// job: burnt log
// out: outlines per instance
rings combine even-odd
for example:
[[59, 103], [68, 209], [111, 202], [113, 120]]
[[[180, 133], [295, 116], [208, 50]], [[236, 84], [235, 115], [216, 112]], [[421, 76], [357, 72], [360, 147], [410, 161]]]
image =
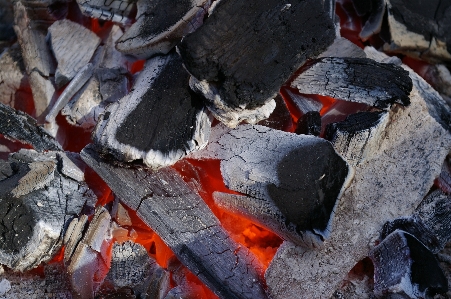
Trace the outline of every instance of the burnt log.
[[[232, 0], [219, 2], [205, 22], [199, 29], [184, 38], [178, 48], [187, 69], [193, 77], [192, 87], [203, 93], [213, 108], [213, 112], [220, 115], [224, 114], [227, 122], [234, 120], [238, 125], [241, 113], [267, 105], [276, 96], [279, 89], [289, 78], [306, 60], [323, 52], [335, 39], [335, 29], [332, 20], [324, 9], [322, 1], [313, 0], [303, 1], [279, 1], [273, 0], [264, 2]], [[252, 119], [256, 115], [251, 115], [251, 123], [259, 122]], [[247, 119], [244, 114], [242, 120]], [[229, 114], [239, 114], [234, 116]]]
[[16, 92], [21, 88], [28, 87], [29, 82], [27, 77], [25, 73], [25, 67], [23, 61], [22, 55], [20, 49], [17, 44], [16, 44], [11, 47], [4, 50], [0, 55], [0, 63], [1, 67], [0, 72], [0, 103], [13, 107], [15, 106]]
[[137, 5], [138, 11], [135, 22], [116, 43], [118, 50], [126, 54], [130, 54], [142, 58], [148, 58], [157, 54], [167, 54], [180, 41], [182, 37], [194, 31], [202, 25], [204, 17], [211, 1], [209, 0], [174, 0], [170, 1], [160, 0], [150, 1], [138, 0]]
[[94, 142], [102, 147], [102, 151], [111, 153], [118, 159], [126, 162], [141, 159], [148, 167], [157, 168], [173, 164], [190, 152], [204, 147], [208, 139], [210, 128], [210, 118], [207, 114], [200, 98], [191, 91], [188, 84], [189, 75], [183, 67], [181, 60], [177, 54], [173, 52], [166, 56], [159, 56], [147, 61], [146, 66], [137, 79], [132, 92], [117, 102], [109, 105], [100, 119], [93, 136]]
[[84, 182], [77, 181], [64, 175], [60, 170], [64, 165], [64, 161], [60, 159], [58, 155], [64, 155], [64, 152], [48, 152], [44, 154], [40, 154], [32, 150], [22, 150], [10, 156], [11, 167], [15, 173], [1, 181], [0, 203], [1, 207], [0, 222], [1, 237], [0, 242], [0, 263], [5, 265], [17, 271], [24, 271], [37, 267], [40, 263], [50, 260], [61, 247], [65, 226], [70, 218], [80, 213], [84, 204], [94, 196]]
[[136, 7], [136, 0], [120, 0], [110, 1], [106, 2], [102, 0], [76, 0], [77, 3], [82, 13], [88, 17], [107, 21], [111, 21], [116, 23], [120, 23], [124, 25], [129, 25], [132, 21], [130, 18], [132, 14]]
[[[311, 61], [304, 66], [301, 74], [291, 83], [291, 87], [298, 89], [300, 93], [307, 94], [315, 94], [332, 97], [337, 99], [361, 103], [381, 108], [386, 108], [393, 103], [397, 103], [405, 106], [409, 104], [409, 95], [412, 89], [412, 81], [409, 77], [408, 73], [400, 67], [392, 64], [388, 64], [380, 63], [368, 58], [339, 58], [327, 57]], [[380, 80], [380, 78], [385, 78], [385, 80]]]
[[375, 270], [374, 277], [374, 292], [377, 298], [386, 298], [387, 294], [393, 293], [397, 294], [406, 295], [410, 298], [425, 298], [426, 295], [430, 296], [439, 293], [445, 293], [448, 289], [448, 282], [433, 254], [419, 241], [414, 237], [408, 233], [397, 230], [392, 233], [371, 251], [369, 256], [373, 262]]
[[217, 295], [221, 298], [267, 298], [263, 287], [261, 266], [254, 256], [246, 249], [234, 242], [224, 230], [220, 223], [199, 195], [193, 191], [172, 168], [163, 168], [155, 172], [132, 168], [124, 168], [113, 165], [102, 159], [91, 145], [82, 150], [82, 159], [100, 175], [118, 197], [124, 200], [125, 204], [136, 211], [138, 216], [154, 231], [158, 234], [185, 266], [189, 269]]
[[298, 120], [295, 131], [296, 134], [303, 134], [308, 135], [319, 136], [321, 132], [321, 116], [319, 112], [315, 111], [309, 111], [301, 116]]

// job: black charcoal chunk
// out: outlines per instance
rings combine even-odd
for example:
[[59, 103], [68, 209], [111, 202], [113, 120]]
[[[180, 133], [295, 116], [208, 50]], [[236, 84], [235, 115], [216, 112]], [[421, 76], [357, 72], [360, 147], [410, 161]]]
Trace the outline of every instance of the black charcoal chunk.
[[412, 89], [412, 82], [407, 71], [396, 65], [380, 63], [368, 58], [336, 58], [330, 57], [311, 61], [303, 67], [303, 72], [292, 82], [291, 86], [298, 89], [300, 93], [309, 94], [317, 94], [343, 100], [362, 103], [381, 108], [386, 108], [393, 103], [397, 103], [405, 106], [410, 103], [409, 95]]
[[174, 52], [165, 56], [159, 56], [147, 61], [145, 68], [141, 72], [131, 93], [106, 108], [104, 115], [100, 119], [94, 135], [94, 141], [102, 147], [104, 152], [112, 153], [116, 158], [125, 161], [130, 161], [142, 159], [147, 166], [157, 168], [173, 164], [188, 153], [202, 147], [206, 144], [210, 131], [210, 118], [206, 113], [204, 106], [200, 97], [191, 91], [188, 84], [189, 75], [183, 67], [180, 57]]
[[324, 9], [322, 1], [314, 0], [301, 1], [271, 0], [262, 2], [255, 0], [250, 1], [231, 0], [219, 2], [210, 16], [198, 30], [184, 38], [178, 48], [187, 69], [197, 80], [198, 89], [202, 90], [210, 102], [217, 102], [234, 109], [252, 109], [260, 107], [276, 96], [281, 85], [308, 59], [321, 53], [334, 41], [335, 35], [334, 25], [328, 14]]
[[303, 134], [308, 135], [319, 136], [321, 132], [321, 116], [319, 112], [315, 111], [309, 111], [301, 116], [298, 120], [296, 127], [295, 133], [298, 134]]
[[61, 147], [56, 140], [45, 131], [42, 127], [38, 126], [35, 119], [28, 115], [22, 112], [0, 103], [0, 133], [11, 138], [30, 145], [36, 150], [40, 152], [50, 150], [61, 150]]
[[288, 109], [284, 100], [280, 94], [278, 94], [275, 99], [276, 104], [276, 108], [274, 110], [268, 118], [259, 122], [258, 121], [258, 125], [266, 126], [275, 129], [285, 131], [289, 131], [293, 125], [292, 117]]

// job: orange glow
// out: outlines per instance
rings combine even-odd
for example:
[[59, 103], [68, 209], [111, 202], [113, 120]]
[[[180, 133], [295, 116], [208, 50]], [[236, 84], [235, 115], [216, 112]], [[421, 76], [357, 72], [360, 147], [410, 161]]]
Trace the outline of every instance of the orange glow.
[[134, 74], [141, 71], [143, 69], [145, 62], [145, 60], [139, 60], [135, 61], [129, 66], [129, 70], [131, 74]]
[[65, 246], [62, 246], [61, 248], [55, 256], [48, 262], [49, 264], [53, 263], [57, 263], [62, 261], [64, 257]]

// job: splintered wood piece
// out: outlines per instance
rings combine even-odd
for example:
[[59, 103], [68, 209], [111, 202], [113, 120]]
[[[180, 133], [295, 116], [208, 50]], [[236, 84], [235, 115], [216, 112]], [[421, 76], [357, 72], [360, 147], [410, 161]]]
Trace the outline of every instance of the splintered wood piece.
[[331, 44], [335, 37], [335, 29], [332, 20], [324, 9], [322, 1], [312, 0], [302, 1], [274, 0], [262, 2], [256, 0], [248, 1], [233, 0], [219, 2], [200, 28], [184, 38], [178, 48], [187, 69], [197, 80], [198, 90], [202, 91], [208, 100], [214, 105], [218, 103], [235, 110], [254, 109], [263, 105], [275, 97], [280, 87], [306, 60], [319, 54]]
[[375, 271], [374, 278], [374, 293], [379, 298], [385, 298], [386, 294], [394, 293], [403, 294], [408, 296], [408, 298], [425, 298], [426, 293], [430, 294], [443, 293], [448, 292], [448, 282], [434, 256], [424, 245], [411, 235], [397, 229], [378, 245], [370, 252], [369, 256], [373, 262]]
[[348, 116], [345, 121], [330, 124], [326, 126], [325, 138], [332, 142], [334, 147], [351, 165], [356, 166], [366, 160], [367, 157], [373, 157], [378, 150], [381, 141], [384, 137], [385, 129], [389, 121], [389, 112], [360, 112], [349, 116]]
[[87, 146], [81, 153], [83, 160], [100, 175], [118, 197], [124, 200], [124, 204], [137, 211], [138, 216], [154, 231], [158, 234], [184, 265], [189, 269], [217, 295], [221, 298], [267, 298], [263, 287], [261, 266], [256, 258], [245, 248], [233, 241], [223, 228], [220, 223], [199, 195], [193, 191], [172, 168], [163, 168], [156, 172], [152, 172], [141, 169], [125, 168], [115, 166], [102, 159], [92, 146]]
[[292, 128], [293, 124], [292, 118], [290, 113], [284, 100], [280, 94], [278, 94], [275, 99], [276, 107], [268, 118], [257, 123], [257, 124], [279, 130], [284, 131], [288, 131]]
[[124, 53], [134, 55], [140, 58], [148, 58], [157, 54], [167, 54], [180, 41], [182, 37], [194, 31], [202, 25], [204, 17], [212, 0], [156, 0], [152, 1], [138, 0], [137, 4], [138, 10], [136, 21], [117, 42], [116, 46], [118, 50]]
[[343, 191], [347, 186], [352, 178], [352, 173], [347, 164], [335, 151], [329, 142], [323, 139], [312, 136], [294, 134], [256, 125], [241, 125], [222, 136], [215, 142], [210, 142], [204, 151], [213, 152], [213, 156], [221, 160], [221, 172], [226, 186], [231, 189], [261, 200], [272, 202], [305, 240], [305, 246], [312, 247], [318, 247], [330, 233], [330, 227], [334, 209]]
[[321, 116], [319, 112], [315, 111], [309, 111], [300, 117], [298, 120], [295, 131], [296, 134], [303, 134], [308, 135], [319, 136], [321, 132]]
[[123, 67], [111, 69], [107, 68], [101, 68], [97, 69], [95, 73], [100, 85], [99, 88], [102, 99], [104, 103], [111, 103], [115, 102], [126, 95], [128, 92], [128, 79], [127, 77], [128, 73]]
[[[409, 105], [409, 95], [412, 88], [412, 81], [409, 77], [408, 73], [400, 67], [392, 64], [379, 63], [371, 59], [365, 58], [331, 58], [323, 58], [311, 61], [303, 67], [304, 71], [291, 83], [291, 87], [298, 89], [300, 93], [309, 94], [315, 94], [332, 97], [338, 99], [361, 103], [382, 108], [386, 108], [391, 104], [396, 103], [404, 105]], [[385, 80], [380, 80], [380, 78], [385, 78]]]
[[386, 0], [388, 16], [388, 23], [390, 31], [391, 40], [390, 44], [384, 44], [384, 51], [395, 53], [402, 53], [423, 59], [428, 59], [432, 62], [439, 62], [444, 60], [451, 61], [451, 20], [449, 16], [451, 15], [451, 2], [435, 0], [431, 2], [423, 2], [399, 0]]
[[25, 68], [20, 48], [19, 48], [17, 44], [11, 47], [6, 49], [0, 56], [0, 103], [13, 107], [15, 103], [15, 98], [17, 90], [22, 87], [26, 87], [28, 84], [28, 79], [25, 72]]
[[56, 140], [40, 127], [36, 124], [36, 120], [30, 116], [22, 112], [0, 103], [0, 133], [11, 138], [30, 145], [36, 150], [40, 152], [50, 150], [61, 150], [61, 147]]
[[59, 162], [55, 152], [48, 152], [44, 154], [40, 154], [32, 150], [22, 150], [10, 156], [10, 161], [14, 174], [0, 182], [1, 209], [0, 220], [2, 224], [1, 228], [0, 249], [0, 263], [8, 266], [16, 271], [25, 271], [36, 267], [42, 262], [48, 261], [60, 249], [66, 224], [70, 218], [80, 213], [83, 206], [88, 199], [94, 196], [85, 183], [75, 181], [61, 174], [56, 166]]
[[109, 105], [101, 116], [93, 137], [94, 141], [102, 147], [102, 151], [111, 153], [118, 159], [126, 162], [141, 159], [148, 166], [154, 169], [173, 164], [190, 152], [202, 148], [206, 145], [210, 131], [210, 118], [206, 113], [201, 99], [190, 90], [188, 83], [189, 75], [183, 67], [180, 57], [174, 52], [165, 56], [159, 56], [147, 61], [144, 69], [137, 79], [132, 92], [117, 102]]
[[[390, 112], [389, 121], [378, 151], [364, 163], [355, 167], [355, 176], [352, 184], [344, 193], [335, 211], [333, 229], [326, 246], [320, 250], [310, 251], [287, 242], [283, 243], [270, 265], [265, 275], [270, 295], [273, 299], [292, 298], [329, 298], [347, 274], [357, 262], [367, 256], [369, 248], [378, 237], [384, 223], [395, 218], [410, 215], [430, 190], [434, 180], [441, 171], [441, 163], [436, 163], [445, 159], [451, 145], [451, 138], [448, 131], [443, 128], [428, 111], [427, 104], [420, 90], [414, 85], [411, 95], [411, 105], [400, 108], [394, 107]], [[398, 178], [394, 184], [393, 178]]]
[[362, 58], [366, 58], [365, 52], [358, 46], [347, 39], [343, 37], [337, 37], [331, 45], [322, 53], [317, 58], [328, 57], [345, 57]]
[[95, 19], [99, 19], [127, 25], [132, 22], [130, 18], [133, 11], [136, 6], [136, 0], [116, 0], [107, 2], [102, 0], [76, 0], [77, 3], [82, 13], [87, 16]]
[[58, 64], [55, 75], [55, 82], [58, 87], [61, 87], [73, 78], [74, 78], [79, 71], [88, 64], [100, 42], [100, 38], [95, 33], [80, 25], [69, 20], [68, 19], [57, 21], [50, 26], [48, 30], [51, 47]]

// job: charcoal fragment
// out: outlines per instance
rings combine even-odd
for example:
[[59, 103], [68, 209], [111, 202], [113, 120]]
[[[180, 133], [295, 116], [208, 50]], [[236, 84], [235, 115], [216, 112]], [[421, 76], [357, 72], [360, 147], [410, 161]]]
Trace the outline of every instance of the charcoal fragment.
[[297, 123], [295, 133], [298, 134], [303, 134], [308, 135], [319, 136], [321, 132], [321, 117], [318, 111], [309, 111], [303, 115], [299, 118]]

